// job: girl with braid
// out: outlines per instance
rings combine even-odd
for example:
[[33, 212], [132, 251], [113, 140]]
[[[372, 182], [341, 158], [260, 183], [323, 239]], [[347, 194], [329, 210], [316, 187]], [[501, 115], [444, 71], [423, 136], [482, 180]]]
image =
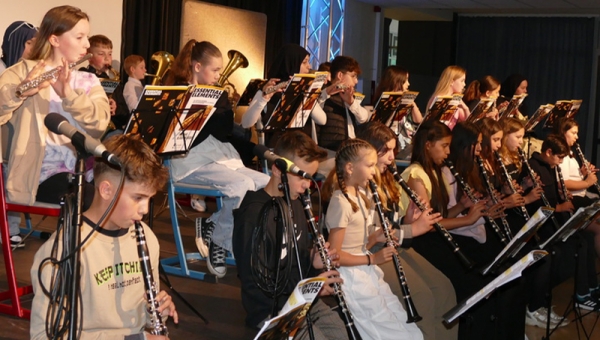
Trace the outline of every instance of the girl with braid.
[[[330, 173], [325, 183], [324, 200], [329, 202], [325, 223], [329, 231], [330, 247], [336, 250], [340, 257], [339, 273], [344, 280], [344, 290], [349, 308], [353, 314], [355, 323], [363, 339], [423, 339], [422, 333], [414, 323], [407, 324], [407, 315], [397, 296], [392, 293], [389, 286], [383, 279], [383, 272], [377, 265], [391, 260], [393, 254], [398, 254], [394, 247], [385, 247], [373, 254], [368, 251], [375, 243], [386, 241], [381, 228], [376, 228], [372, 201], [367, 197], [368, 181], [378, 176], [377, 163], [377, 152], [368, 142], [358, 139], [348, 139], [341, 143], [335, 158], [335, 167]], [[384, 195], [379, 195], [384, 200]]]

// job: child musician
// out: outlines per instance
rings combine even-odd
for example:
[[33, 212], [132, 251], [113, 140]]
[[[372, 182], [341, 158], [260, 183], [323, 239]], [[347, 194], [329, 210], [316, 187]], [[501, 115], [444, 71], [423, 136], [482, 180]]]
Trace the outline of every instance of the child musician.
[[[451, 96], [454, 94], [462, 94], [465, 88], [466, 70], [459, 66], [452, 65], [445, 68], [442, 73], [434, 91], [428, 102], [427, 107], [428, 111], [432, 106], [436, 98], [440, 96]], [[461, 99], [458, 109], [454, 115], [446, 124], [452, 129], [457, 122], [464, 121], [467, 119], [470, 114], [469, 109]]]
[[[80, 303], [81, 339], [167, 339], [167, 336], [156, 336], [143, 332], [149, 321], [148, 306], [144, 278], [138, 265], [141, 260], [137, 251], [134, 221], [140, 221], [148, 211], [149, 200], [164, 184], [168, 175], [160, 160], [149, 147], [137, 137], [118, 135], [106, 140], [106, 149], [120, 159], [125, 168], [125, 182], [121, 191], [117, 191], [120, 181], [120, 169], [98, 158], [94, 166], [95, 188], [93, 201], [89, 209], [84, 212], [80, 238], [85, 239], [90, 233], [94, 233], [80, 250]], [[32, 303], [30, 331], [31, 339], [47, 339], [47, 318], [50, 299], [42, 288], [48, 289], [53, 275], [53, 265], [48, 260], [40, 267], [42, 261], [56, 252], [55, 247], [62, 247], [61, 238], [55, 232], [36, 253], [31, 271], [31, 278], [35, 296]], [[151, 229], [143, 224], [153, 277], [158, 290], [159, 243]], [[170, 296], [163, 290], [156, 295], [156, 301], [163, 324], [170, 315], [177, 324], [178, 316]], [[102, 225], [95, 231], [96, 224], [107, 210], [115, 195], [119, 196], [115, 207]]]
[[[432, 213], [430, 208], [418, 218], [404, 233], [402, 248], [398, 252], [410, 290], [410, 295], [419, 314], [423, 319], [417, 322], [417, 326], [423, 333], [424, 339], [456, 339], [458, 335], [458, 326], [447, 327], [443, 322], [443, 314], [456, 305], [456, 296], [451, 281], [410, 246], [412, 238], [407, 235], [419, 234], [412, 229], [423, 228], [418, 224], [424, 224], [429, 231], [433, 222], [438, 222], [442, 219], [439, 213]], [[388, 168], [394, 162], [397, 149], [397, 141], [396, 136], [392, 129], [377, 120], [364, 125], [358, 133], [358, 137], [367, 141], [377, 150], [377, 167], [381, 174], [381, 180], [379, 185], [387, 199], [387, 213], [389, 220], [393, 223], [410, 223], [408, 216], [401, 218], [400, 213], [400, 201], [401, 189]], [[403, 295], [393, 261], [389, 261], [379, 265], [384, 273], [384, 279], [390, 286], [393, 293], [401, 299]], [[409, 212], [418, 208], [411, 202], [412, 207]]]
[[[225, 91], [214, 106], [217, 108], [193, 142], [189, 153], [184, 157], [174, 158], [171, 164], [173, 180], [185, 183], [215, 186], [225, 195], [222, 208], [207, 219], [197, 219], [196, 224], [196, 245], [203, 256], [208, 257], [207, 263], [210, 272], [220, 278], [224, 277], [227, 271], [226, 260], [226, 251], [232, 251], [231, 241], [233, 229], [233, 209], [237, 208], [248, 190], [258, 190], [267, 184], [269, 177], [265, 174], [245, 167], [238, 153], [229, 141], [234, 122], [234, 115]], [[218, 81], [223, 63], [222, 54], [216, 46], [209, 42], [198, 42], [192, 39], [188, 41], [179, 54], [170, 72], [171, 79], [167, 79], [166, 84], [203, 85], [213, 85]]]
[[397, 252], [394, 247], [384, 247], [373, 255], [368, 251], [375, 243], [386, 241], [380, 227], [376, 231], [372, 204], [364, 193], [367, 189], [369, 181], [374, 179], [377, 172], [377, 152], [367, 141], [356, 139], [349, 139], [341, 143], [335, 159], [335, 166], [324, 184], [328, 191], [324, 193], [324, 200], [329, 202], [325, 223], [330, 233], [329, 240], [331, 246], [340, 256], [340, 275], [344, 282], [344, 289], [349, 307], [353, 314], [355, 323], [363, 339], [423, 339], [422, 333], [414, 323], [406, 323], [407, 315], [397, 296], [392, 293], [389, 286], [383, 279], [383, 272], [377, 265], [390, 261]]
[[[462, 199], [453, 206], [449, 205], [452, 194], [456, 198], [456, 192], [449, 186], [448, 179], [443, 173], [443, 164], [450, 152], [452, 134], [449, 128], [441, 122], [433, 120], [422, 124], [413, 139], [413, 153], [410, 166], [402, 174], [403, 178], [419, 197], [437, 211], [441, 212], [444, 217], [440, 224], [450, 230], [462, 230], [470, 232], [463, 236], [456, 234], [456, 241], [461, 249], [465, 241], [470, 238], [470, 247], [465, 246], [466, 250], [475, 248], [475, 237], [483, 236], [476, 222], [484, 215], [485, 203], [474, 204], [469, 207], [469, 203]], [[519, 297], [522, 291], [521, 282], [515, 282], [476, 306], [461, 318], [459, 326], [459, 339], [481, 339], [485, 338], [512, 339], [523, 336], [525, 327], [524, 302]], [[437, 233], [428, 233], [413, 240], [413, 247], [417, 251], [452, 281], [459, 301], [468, 298], [491, 281], [493, 277], [484, 277], [475, 271], [467, 271], [449, 247], [446, 239]], [[464, 151], [474, 155], [477, 150], [477, 134], [472, 133], [468, 149]], [[408, 194], [402, 193], [402, 206], [407, 206], [409, 199]], [[464, 216], [457, 215], [468, 207], [468, 213]], [[495, 240], [486, 234], [485, 238]]]
[[[274, 218], [262, 219], [263, 213], [274, 197], [282, 197], [281, 170], [273, 164], [271, 177], [265, 188], [255, 191], [248, 191], [239, 207], [234, 212], [233, 248], [241, 284], [242, 303], [247, 313], [246, 323], [249, 327], [260, 328], [265, 320], [271, 317], [274, 304], [277, 311], [282, 308], [289, 295], [302, 277], [299, 271], [306, 273], [310, 267], [323, 268], [323, 264], [319, 256], [311, 255], [309, 233], [309, 227], [299, 198], [310, 186], [310, 181], [292, 173], [286, 175], [289, 183], [290, 195], [298, 247], [298, 259], [293, 244], [286, 245], [286, 251], [280, 261], [290, 261], [292, 267], [285, 287], [277, 300], [259, 287], [252, 274], [251, 257], [257, 255], [253, 253], [252, 240], [254, 231], [264, 223], [265, 233], [274, 235], [277, 227]], [[291, 161], [308, 174], [316, 173], [319, 161], [327, 154], [315, 144], [308, 135], [296, 130], [286, 132], [279, 138], [274, 151], [278, 155]], [[347, 339], [348, 337], [340, 317], [318, 298], [311, 307], [310, 312], [315, 339]], [[330, 284], [334, 282], [342, 283], [336, 271], [332, 270], [319, 275], [329, 278], [319, 295], [329, 295], [333, 292]], [[309, 339], [307, 325], [303, 324], [295, 339]], [[337, 262], [338, 255], [331, 248], [328, 252], [331, 260]], [[269, 253], [269, 257], [275, 256]]]
[[[61, 196], [67, 192], [69, 183], [68, 178], [74, 171], [76, 152], [68, 138], [48, 131], [44, 124], [45, 113], [56, 112], [62, 115], [73, 125], [94, 138], [99, 138], [106, 129], [110, 116], [108, 99], [97, 77], [92, 74], [69, 69], [69, 64], [77, 61], [85, 55], [89, 46], [87, 38], [90, 26], [87, 14], [72, 6], [60, 6], [49, 10], [43, 18], [39, 33], [30, 56], [31, 60], [22, 60], [0, 75], [0, 123], [9, 122], [14, 132], [10, 137], [9, 153], [3, 157], [8, 158], [8, 172], [6, 186], [8, 199], [16, 203], [32, 205], [36, 200], [51, 203], [59, 203]], [[56, 71], [56, 81], [48, 80], [18, 95], [16, 89], [50, 70]], [[89, 184], [85, 191], [88, 205], [93, 195], [93, 186]], [[86, 178], [91, 181], [91, 170]]]
[[89, 38], [89, 44], [88, 53], [92, 53], [93, 55], [89, 62], [88, 67], [83, 67], [78, 70], [95, 74], [98, 78], [111, 79], [108, 73], [111, 69], [113, 44], [109, 38], [103, 35], [95, 35]]

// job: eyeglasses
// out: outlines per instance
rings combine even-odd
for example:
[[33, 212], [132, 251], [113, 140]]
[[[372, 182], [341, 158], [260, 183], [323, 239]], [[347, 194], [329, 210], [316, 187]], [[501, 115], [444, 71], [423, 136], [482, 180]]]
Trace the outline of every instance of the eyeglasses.
[[11, 37], [17, 30], [23, 26], [25, 26], [31, 29], [38, 31], [38, 30], [36, 27], [29, 23], [24, 21], [14, 29], [11, 31], [8, 37], [7, 41], [10, 41]]

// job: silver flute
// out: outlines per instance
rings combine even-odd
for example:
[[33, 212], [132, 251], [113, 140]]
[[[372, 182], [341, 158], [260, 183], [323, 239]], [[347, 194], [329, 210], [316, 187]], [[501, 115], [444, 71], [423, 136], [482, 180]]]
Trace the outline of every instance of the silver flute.
[[[517, 191], [515, 187], [512, 182], [512, 178], [508, 172], [507, 168], [504, 164], [500, 155], [497, 151], [493, 151], [501, 168], [502, 172], [502, 174], [507, 182], [508, 185], [513, 194], [518, 192]], [[525, 220], [529, 220], [530, 216], [525, 206], [520, 206], [521, 213]]]
[[267, 88], [266, 90], [265, 88], [264, 94], [269, 94], [277, 91], [284, 88], [288, 85], [290, 81], [289, 80], [287, 81], [283, 81]]
[[[397, 254], [393, 254], [392, 257], [395, 268], [399, 281], [406, 308], [407, 316], [407, 323], [419, 322], [422, 318], [417, 311], [411, 296], [406, 276], [399, 258]], [[386, 245], [395, 249], [396, 246], [392, 237], [392, 232], [387, 219], [384, 214], [376, 183], [372, 180], [370, 180], [369, 185], [372, 192], [374, 202], [380, 219], [382, 230], [386, 238]]]
[[162, 319], [161, 315], [158, 311], [159, 303], [156, 298], [158, 294], [155, 280], [154, 279], [145, 237], [143, 226], [139, 221], [135, 221], [136, 238], [137, 242], [137, 248], [144, 281], [145, 288], [151, 327], [150, 334], [155, 335], [161, 335], [168, 336], [168, 330]]
[[[309, 228], [311, 234], [320, 257], [323, 263], [325, 271], [329, 271], [335, 269], [325, 247], [325, 241], [322, 234], [319, 231], [314, 217], [311, 208], [310, 194], [308, 188], [303, 196], [302, 194], [301, 200]], [[349, 309], [340, 283], [333, 283], [332, 285], [335, 297], [338, 303], [347, 332], [350, 340], [360, 340], [362, 339], [354, 323], [353, 316]]]
[[[445, 162], [448, 167], [455, 178], [467, 196], [474, 204], [479, 202], [479, 200], [475, 195], [473, 188], [467, 183], [454, 167], [452, 162], [446, 158]], [[510, 230], [506, 221], [503, 217], [501, 218], [505, 228], [504, 232], [501, 230], [496, 221], [488, 216], [484, 216], [484, 218], [491, 226], [494, 231], [498, 236], [503, 244], [506, 245], [509, 243], [510, 238], [509, 234]], [[491, 185], [488, 178], [487, 173], [483, 176], [486, 181], [486, 187], [488, 188], [488, 193], [493, 204], [497, 204], [497, 200], [495, 199], [493, 190], [489, 189]], [[478, 157], [478, 161], [482, 158]], [[480, 168], [482, 168], [480, 164]]]
[[[60, 70], [60, 66], [43, 73], [35, 78], [21, 84], [17, 88], [15, 92], [16, 96], [19, 97], [24, 93], [31, 89], [36, 88], [41, 84], [46, 81], [52, 80], [57, 78]], [[69, 69], [72, 69], [76, 66], [90, 59], [94, 55], [91, 53], [89, 53], [77, 61], [69, 64]]]
[[[589, 163], [586, 159], [578, 143], [574, 143], [576, 153], [580, 159], [580, 160], [585, 168], [586, 168], [588, 176], [591, 174]], [[594, 186], [599, 193], [600, 193], [600, 185], [597, 181], [596, 183], [595, 181]]]

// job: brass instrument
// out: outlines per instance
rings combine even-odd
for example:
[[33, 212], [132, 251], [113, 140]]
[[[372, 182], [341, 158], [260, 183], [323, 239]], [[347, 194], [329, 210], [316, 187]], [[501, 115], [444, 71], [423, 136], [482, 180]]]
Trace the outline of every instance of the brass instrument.
[[107, 64], [106, 67], [107, 71], [108, 71], [113, 74], [113, 78], [109, 78], [111, 79], [109, 80], [120, 81], [120, 73], [116, 70], [109, 64]]
[[168, 52], [164, 51], [159, 51], [154, 53], [151, 57], [151, 62], [152, 66], [155, 70], [155, 74], [145, 73], [145, 76], [153, 77], [151, 84], [154, 85], [161, 85], [165, 75], [170, 68], [175, 59], [173, 55]]
[[237, 92], [234, 85], [227, 80], [231, 74], [239, 68], [244, 68], [248, 67], [249, 63], [247, 58], [240, 52], [235, 50], [229, 50], [228, 53], [229, 61], [228, 63], [222, 72], [220, 77], [216, 85], [220, 87], [223, 87], [228, 94], [228, 98], [233, 108], [240, 96]]
[[[31, 89], [36, 88], [41, 84], [46, 81], [52, 80], [57, 78], [61, 66], [60, 66], [41, 74], [37, 77], [26, 82], [18, 86], [15, 93], [17, 97], [21, 97], [21, 95]], [[69, 64], [69, 68], [72, 69], [76, 66], [90, 59], [94, 55], [91, 53], [89, 53], [77, 61]]]
[[[406, 308], [407, 316], [407, 323], [419, 322], [422, 318], [418, 313], [410, 294], [410, 290], [407, 282], [405, 273], [401, 264], [400, 260], [396, 254], [393, 254], [392, 257], [399, 280], [402, 293]], [[390, 247], [396, 247], [395, 243], [392, 237], [392, 231], [388, 221], [384, 214], [376, 183], [372, 180], [369, 180], [369, 186], [372, 192], [372, 197], [376, 207], [380, 220], [382, 230], [386, 238], [386, 245]]]

